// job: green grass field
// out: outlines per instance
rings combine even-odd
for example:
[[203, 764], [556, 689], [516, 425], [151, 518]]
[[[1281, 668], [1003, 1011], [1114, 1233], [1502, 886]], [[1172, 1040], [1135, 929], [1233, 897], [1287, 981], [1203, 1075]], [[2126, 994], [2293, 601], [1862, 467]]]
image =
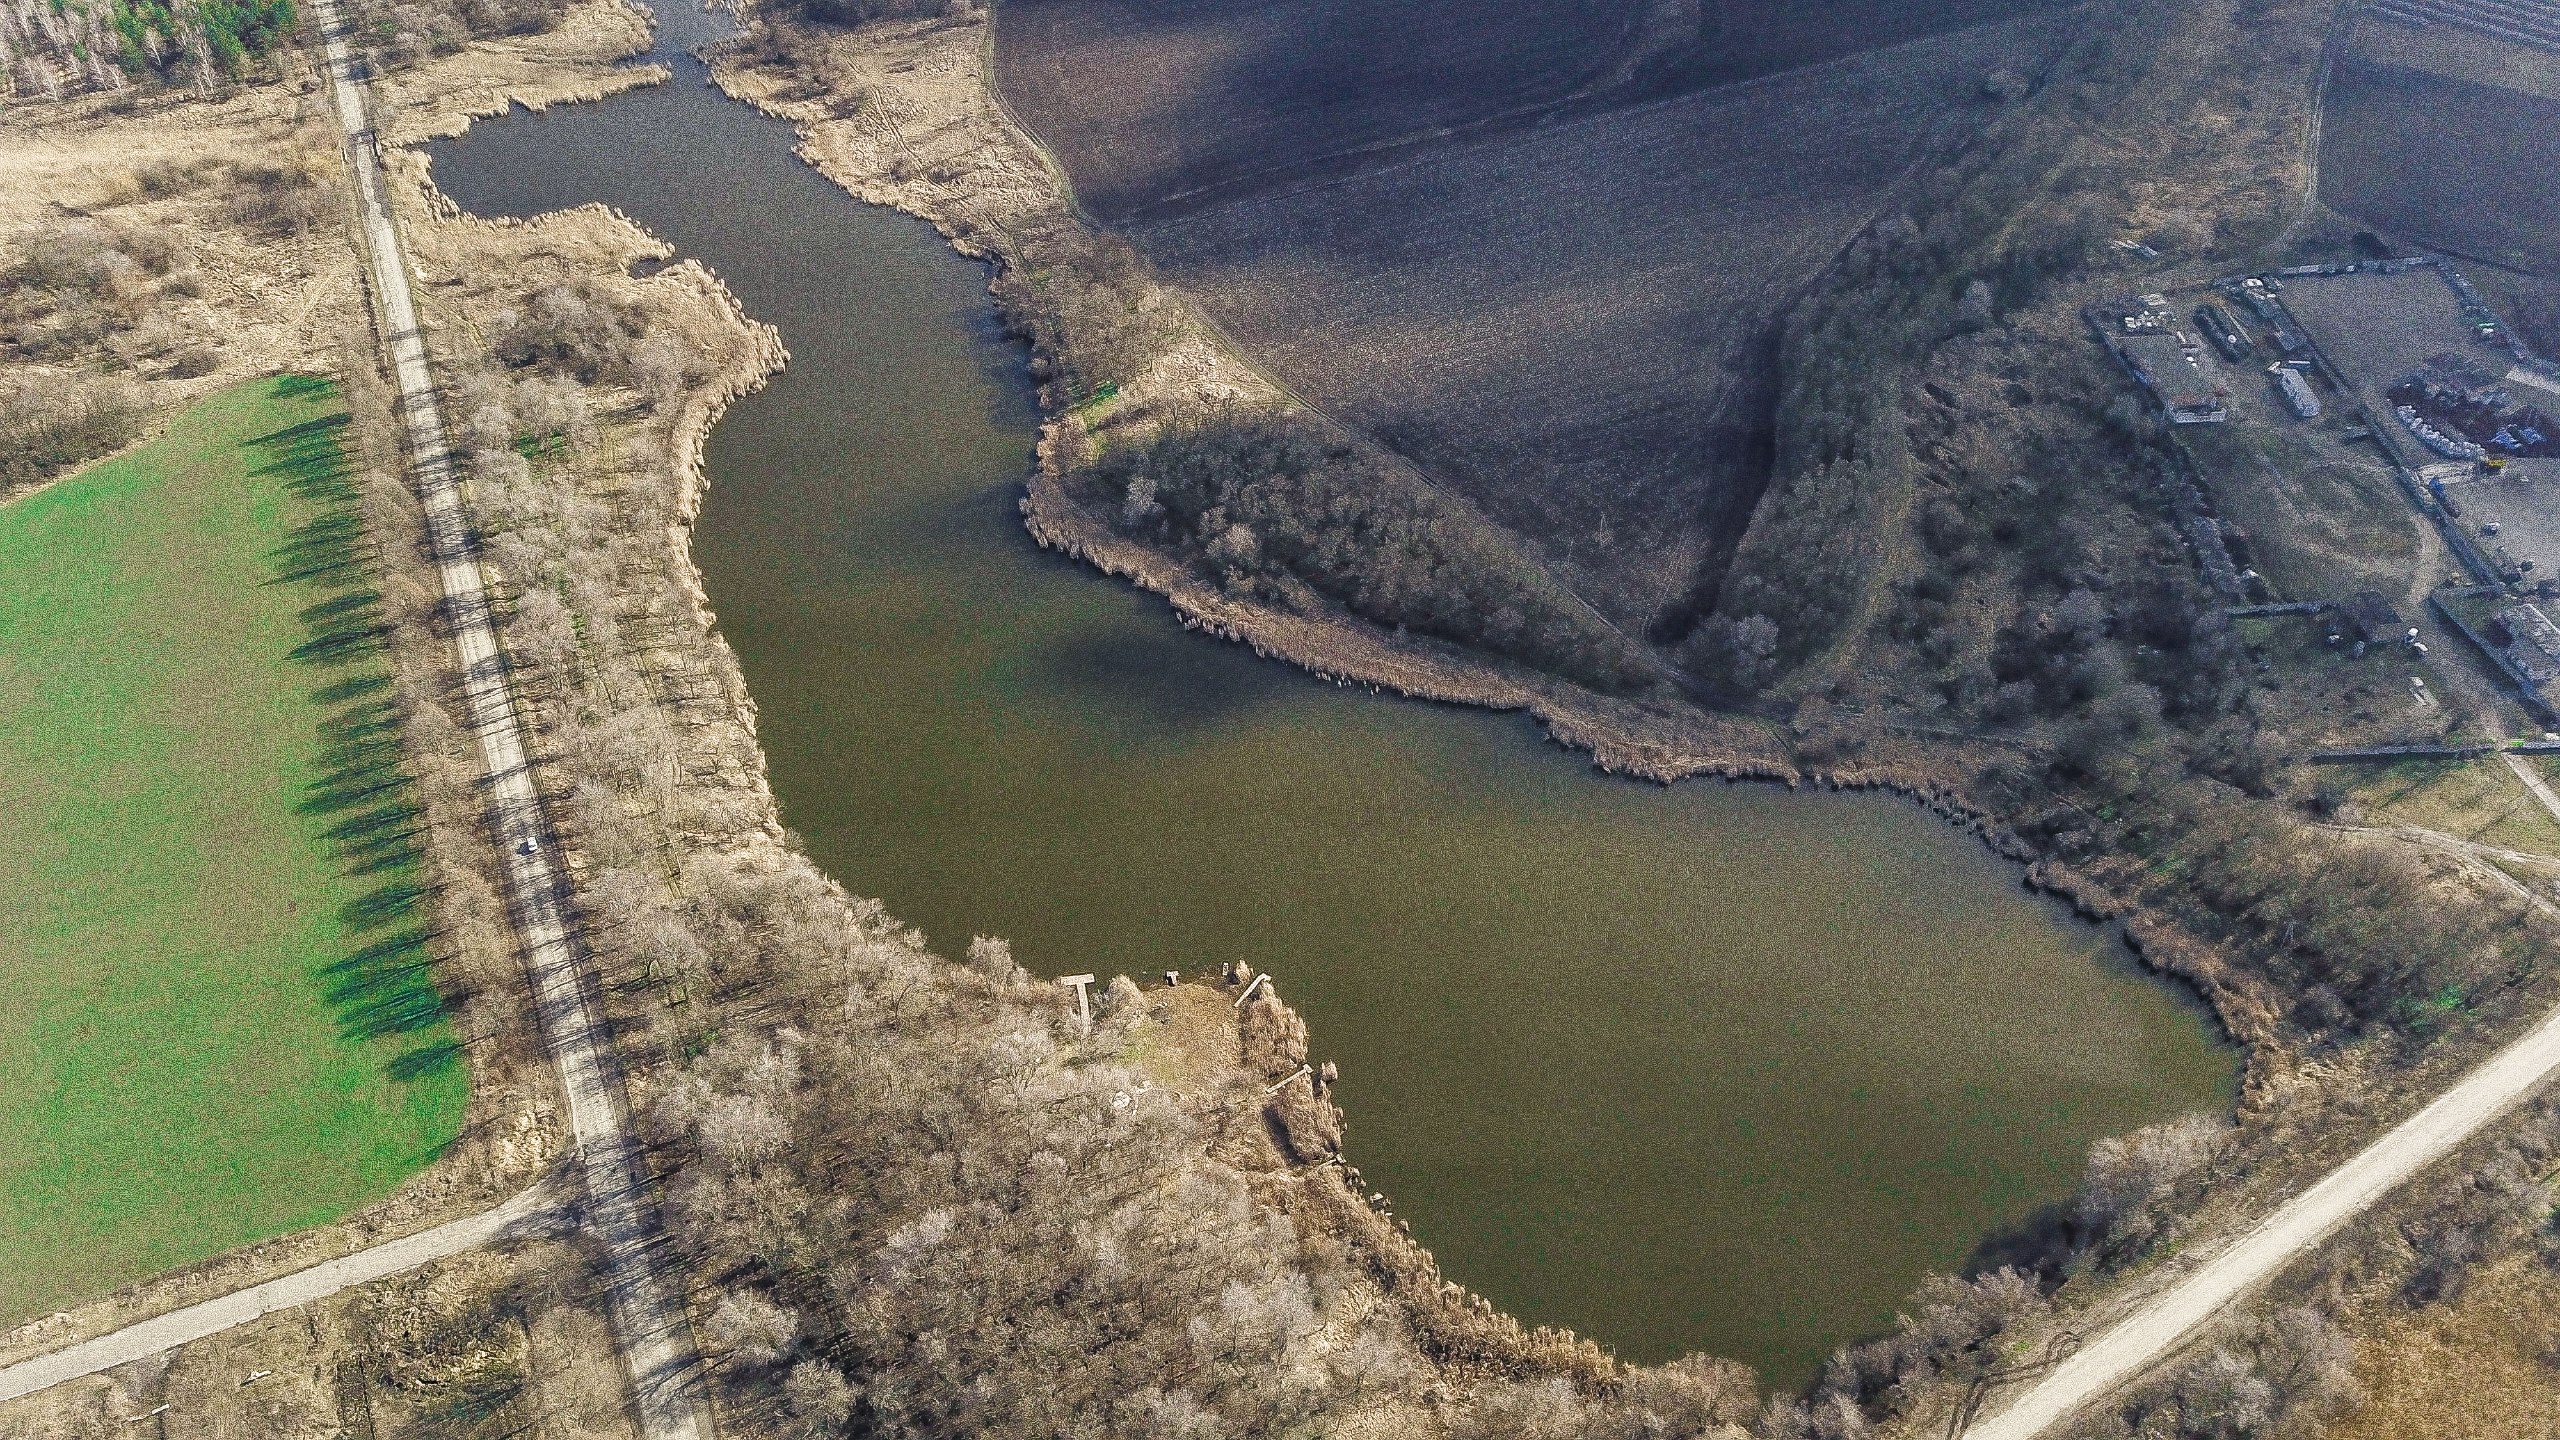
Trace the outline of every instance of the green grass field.
[[337, 432], [345, 419], [325, 382], [287, 376], [239, 385], [188, 410], [157, 443], [0, 508], [0, 1325], [102, 1293], [120, 1284], [349, 1212], [431, 1161], [460, 1130], [468, 1075], [427, 970], [413, 799], [388, 722], [388, 684], [362, 536]]

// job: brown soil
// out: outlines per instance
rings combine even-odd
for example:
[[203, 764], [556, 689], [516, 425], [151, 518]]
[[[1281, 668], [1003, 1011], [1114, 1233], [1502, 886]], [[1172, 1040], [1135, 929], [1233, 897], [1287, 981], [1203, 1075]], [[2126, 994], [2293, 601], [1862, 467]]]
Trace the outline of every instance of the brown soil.
[[[797, 125], [803, 157], [855, 196], [927, 219], [963, 254], [1019, 263], [1028, 237], [1078, 228], [1057, 169], [1007, 116], [988, 79], [985, 26], [974, 20], [876, 24], [857, 33], [794, 28], [791, 66], [726, 60], [714, 69], [725, 90]], [[1783, 740], [1762, 722], [1703, 714], [1688, 707], [1606, 699], [1542, 675], [1445, 645], [1393, 637], [1338, 611], [1311, 615], [1231, 598], [1202, 575], [1118, 534], [1070, 499], [1059, 482], [1064, 457], [1090, 444], [1075, 416], [1053, 413], [1042, 431], [1043, 464], [1022, 504], [1033, 537], [1169, 599], [1186, 624], [1290, 661], [1327, 678], [1421, 698], [1530, 711], [1565, 744], [1590, 750], [1602, 769], [1667, 781], [1699, 774], [1797, 780]], [[1292, 403], [1285, 391], [1242, 360], [1174, 292], [1153, 288], [1138, 301], [1180, 317], [1153, 364], [1121, 387], [1120, 410], [1144, 413], [1171, 395], [1275, 409]]]

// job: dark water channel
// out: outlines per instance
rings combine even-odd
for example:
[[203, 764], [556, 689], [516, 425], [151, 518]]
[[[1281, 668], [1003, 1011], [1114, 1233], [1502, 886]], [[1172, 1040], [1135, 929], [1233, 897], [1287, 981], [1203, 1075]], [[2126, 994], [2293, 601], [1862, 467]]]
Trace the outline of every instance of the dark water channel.
[[2020, 889], [2017, 873], [1916, 807], [1890, 799], [1699, 783], [1668, 789], [1602, 779], [1520, 719], [1349, 694], [1176, 627], [1162, 604], [1031, 546], [1013, 510], [1035, 420], [1021, 359], [998, 335], [980, 274], [917, 222], [852, 201], [794, 158], [789, 129], [719, 97], [689, 61], [670, 85], [485, 124], [433, 151], [438, 183], [472, 212], [522, 215], [600, 199], [712, 266], [792, 350], [791, 367], [728, 414], [708, 446], [713, 488], [694, 543], [722, 629], [744, 662], [785, 817], [829, 871], [953, 948], [994, 933], [1045, 972], [1203, 970], [1230, 956], [1270, 969], [1343, 1073], [1352, 1155], [1456, 1276], [1531, 1322], [1569, 1325], [1636, 1359], [1709, 1348], [1799, 1381], [1834, 1344], [1881, 1324], [1924, 1271], [1960, 1265], [1983, 1237], [2067, 1193], [2091, 1138], [2227, 1098], [2232, 1063], [2192, 1006], [2134, 971], [2114, 941]]

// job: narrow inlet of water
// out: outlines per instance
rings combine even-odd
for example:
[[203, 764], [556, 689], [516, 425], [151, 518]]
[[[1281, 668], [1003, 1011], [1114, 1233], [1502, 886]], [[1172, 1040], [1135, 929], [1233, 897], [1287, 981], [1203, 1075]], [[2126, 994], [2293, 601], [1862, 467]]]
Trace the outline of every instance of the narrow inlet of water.
[[681, 57], [673, 84], [484, 124], [432, 150], [437, 183], [472, 213], [518, 216], [603, 200], [718, 271], [753, 315], [780, 326], [792, 365], [720, 422], [706, 452], [713, 487], [693, 543], [721, 628], [744, 664], [785, 818], [828, 871], [956, 951], [974, 934], [1003, 935], [1044, 972], [1201, 972], [1233, 957], [1269, 970], [1343, 1073], [1350, 1153], [1457, 1277], [1529, 1322], [1569, 1326], [1636, 1360], [1707, 1349], [1799, 1383], [1835, 1345], [1880, 1327], [1925, 1272], [1961, 1267], [1983, 1238], [2068, 1195], [2091, 1139], [2228, 1099], [2233, 1061], [2193, 1004], [2137, 972], [2117, 942], [2022, 889], [2016, 871], [1915, 806], [1889, 798], [1695, 782], [1668, 789], [1602, 778], [1519, 719], [1348, 693], [1179, 628], [1162, 603], [1033, 547], [1014, 512], [1036, 421], [1021, 355], [1001, 339], [980, 272], [918, 222], [853, 201], [794, 157], [790, 128], [724, 99]]

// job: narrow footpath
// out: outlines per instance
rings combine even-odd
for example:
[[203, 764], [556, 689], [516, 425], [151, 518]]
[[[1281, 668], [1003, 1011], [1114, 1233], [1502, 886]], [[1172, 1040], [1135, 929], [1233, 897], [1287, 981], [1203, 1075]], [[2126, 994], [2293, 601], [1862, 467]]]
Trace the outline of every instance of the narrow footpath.
[[628, 1129], [622, 1079], [567, 912], [554, 838], [534, 783], [529, 747], [497, 636], [472, 529], [461, 497], [385, 185], [377, 144], [335, 0], [314, 0], [334, 100], [358, 197], [366, 260], [408, 435], [413, 484], [423, 506], [465, 691], [464, 721], [480, 742], [493, 832], [501, 845], [506, 892], [530, 976], [540, 1034], [563, 1083], [577, 1165], [587, 1190], [587, 1230], [600, 1242], [610, 1321], [631, 1379], [642, 1440], [708, 1440], [712, 1430], [698, 1393], [700, 1359], [678, 1291], [662, 1268], [663, 1231]]
[[492, 1209], [167, 1313], [0, 1369], [0, 1403], [124, 1365], [251, 1321], [504, 1239], [558, 1228], [564, 1219], [552, 1186], [536, 1184]]
[[2502, 751], [2502, 758], [2510, 769], [2553, 819], [2560, 820], [2560, 798], [2530, 761], [2512, 751]]

